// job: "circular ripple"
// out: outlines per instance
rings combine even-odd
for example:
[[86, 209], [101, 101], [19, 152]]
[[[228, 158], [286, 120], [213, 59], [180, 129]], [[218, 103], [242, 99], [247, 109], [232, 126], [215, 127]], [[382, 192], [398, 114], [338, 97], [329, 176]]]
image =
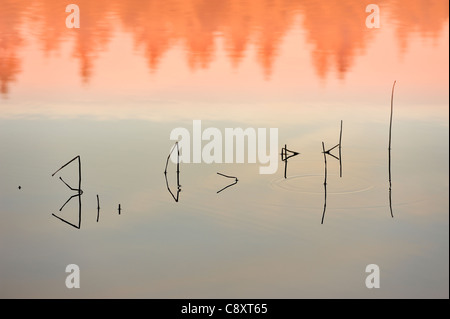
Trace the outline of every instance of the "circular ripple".
[[[269, 186], [273, 189], [280, 189], [298, 193], [315, 194], [323, 194], [324, 190], [324, 176], [317, 174], [315, 175], [297, 175], [291, 176], [286, 179], [282, 178], [278, 178], [271, 181]], [[358, 177], [347, 177], [341, 178], [337, 175], [329, 175], [327, 179], [327, 194], [350, 194], [368, 191], [374, 187], [369, 181]]]

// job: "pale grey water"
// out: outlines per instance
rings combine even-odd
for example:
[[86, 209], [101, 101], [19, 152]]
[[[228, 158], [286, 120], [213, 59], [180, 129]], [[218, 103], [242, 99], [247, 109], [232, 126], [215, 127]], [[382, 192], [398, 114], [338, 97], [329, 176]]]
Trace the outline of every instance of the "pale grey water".
[[[170, 148], [169, 132], [180, 123], [161, 124], [147, 121], [31, 120], [2, 120], [1, 130], [2, 276], [2, 297], [140, 297], [148, 298], [237, 297], [273, 298], [285, 297], [443, 297], [448, 286], [448, 151], [441, 145], [448, 128], [416, 121], [397, 122], [392, 161], [394, 220], [390, 216], [388, 202], [387, 151], [384, 132], [387, 126], [368, 122], [363, 129], [344, 124], [343, 179], [338, 178], [338, 165], [329, 159], [327, 210], [324, 225], [320, 224], [323, 205], [323, 164], [319, 138], [314, 147], [302, 146], [302, 155], [289, 161], [288, 179], [284, 181], [282, 162], [276, 175], [259, 175], [256, 164], [181, 164], [181, 200], [176, 204], [166, 189], [163, 175], [165, 159]], [[79, 231], [51, 217], [72, 193], [51, 173], [78, 153], [82, 161], [82, 226]], [[76, 291], [65, 288], [65, 266], [71, 262], [80, 266], [82, 288]], [[380, 265], [382, 290], [370, 290], [365, 287], [365, 266], [371, 263]], [[289, 128], [280, 132], [280, 140], [286, 137], [285, 130], [293, 140], [305, 135], [316, 135], [317, 126], [307, 129]], [[239, 177], [239, 183], [219, 194], [215, 193], [228, 182], [215, 174], [219, 171]], [[60, 214], [75, 223], [77, 215], [77, 202], [73, 199]], [[76, 185], [77, 170], [68, 166], [60, 176]], [[349, 132], [354, 128], [373, 142], [367, 145]], [[96, 222], [96, 193], [100, 198], [100, 220]], [[235, 127], [237, 123], [228, 122], [216, 126]], [[426, 134], [411, 135], [413, 127]], [[123, 210], [119, 217], [117, 209], [119, 202]]]

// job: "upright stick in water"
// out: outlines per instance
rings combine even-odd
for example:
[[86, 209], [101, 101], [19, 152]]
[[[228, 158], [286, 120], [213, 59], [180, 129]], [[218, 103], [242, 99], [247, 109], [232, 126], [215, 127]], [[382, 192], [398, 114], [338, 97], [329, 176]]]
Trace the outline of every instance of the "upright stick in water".
[[324, 142], [322, 142], [322, 146], [324, 157], [324, 165], [325, 169], [324, 176], [324, 205], [322, 217], [321, 224], [323, 224], [326, 210], [327, 196], [327, 164], [326, 153], [325, 149]]
[[396, 82], [395, 80], [392, 88], [391, 99], [391, 108], [390, 119], [389, 136], [388, 157], [388, 163], [389, 183], [389, 204], [391, 216], [393, 219], [392, 202], [392, 191], [391, 170], [391, 140], [392, 134], [391, 136], [392, 131], [392, 127], [393, 109], [393, 104], [394, 90]]
[[100, 210], [99, 197], [97, 193], [97, 223], [99, 220], [99, 214]]

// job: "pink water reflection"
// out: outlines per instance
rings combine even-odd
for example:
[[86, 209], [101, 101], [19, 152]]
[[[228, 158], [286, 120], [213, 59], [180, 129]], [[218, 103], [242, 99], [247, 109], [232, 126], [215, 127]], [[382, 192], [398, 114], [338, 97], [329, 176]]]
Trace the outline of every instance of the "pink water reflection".
[[[364, 24], [367, 14], [364, 9], [369, 2], [356, 0], [303, 1], [281, 0], [277, 1], [193, 0], [122, 1], [118, 0], [77, 1], [81, 11], [81, 28], [69, 30], [65, 25], [65, 3], [60, 1], [40, 0], [32, 2], [21, 0], [1, 0], [0, 23], [0, 83], [1, 93], [6, 96], [21, 72], [28, 72], [22, 66], [21, 57], [31, 43], [37, 41], [39, 48], [45, 55], [60, 54], [64, 42], [72, 41], [72, 63], [77, 63], [82, 82], [89, 83], [101, 53], [108, 52], [111, 39], [119, 32], [124, 32], [132, 36], [135, 54], [144, 56], [149, 69], [156, 74], [160, 65], [169, 51], [175, 48], [183, 48], [185, 62], [192, 71], [211, 68], [219, 51], [224, 50], [229, 60], [229, 68], [239, 68], [247, 56], [256, 61], [262, 67], [264, 79], [271, 79], [283, 40], [297, 23], [304, 34], [305, 43], [298, 43], [298, 49], [309, 49], [317, 78], [325, 79], [331, 75], [343, 79], [355, 63], [355, 58], [370, 52], [370, 45], [377, 36], [377, 30], [368, 30]], [[438, 42], [443, 31], [448, 24], [448, 1], [399, 0], [395, 1], [380, 1], [382, 27], [389, 25], [394, 26], [398, 47], [407, 53], [409, 40], [418, 36]], [[223, 39], [224, 45], [219, 49], [217, 38]], [[385, 47], [386, 51], [392, 51], [398, 48]]]

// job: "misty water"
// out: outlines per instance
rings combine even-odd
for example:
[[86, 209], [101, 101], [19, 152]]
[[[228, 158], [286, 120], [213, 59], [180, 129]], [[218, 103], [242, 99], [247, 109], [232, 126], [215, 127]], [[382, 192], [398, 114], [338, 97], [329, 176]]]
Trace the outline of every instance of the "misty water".
[[[25, 1], [1, 1], [0, 23], [0, 150], [0, 296], [4, 298], [430, 298], [448, 298], [449, 264], [448, 15], [448, 1], [380, 1], [382, 24], [378, 30], [365, 28], [366, 11], [359, 1], [327, 1], [328, 11], [311, 1], [275, 1], [271, 6], [260, 1], [153, 1], [135, 10], [137, 2], [113, 1], [79, 1], [82, 17], [80, 30], [65, 28], [65, 4], [41, 0], [30, 5]], [[236, 163], [179, 163], [179, 201], [173, 200], [177, 190], [177, 164], [169, 161], [165, 180], [166, 159], [174, 145], [169, 135], [175, 128], [186, 128], [193, 144], [193, 120], [201, 120], [202, 129], [217, 128], [224, 136], [227, 128], [278, 128], [275, 174], [259, 174], [260, 163]], [[343, 123], [341, 150], [342, 178], [338, 160], [327, 155], [326, 200], [325, 204], [323, 141], [327, 150], [339, 143], [341, 119]], [[391, 159], [392, 215], [390, 210], [388, 152], [391, 91], [395, 79]], [[365, 284], [367, 264], [379, 265], [381, 288], [369, 290]], [[80, 266], [81, 289], [66, 289], [67, 264]], [[82, 194], [60, 208], [76, 191], [70, 190], [59, 178], [73, 188], [78, 187], [79, 168], [76, 160], [52, 176], [55, 170], [80, 155]], [[287, 176], [280, 154], [284, 146], [301, 154], [288, 159]], [[76, 225], [81, 212], [81, 229], [60, 221], [52, 213]], [[237, 183], [217, 193], [235, 181], [217, 173], [238, 178]], [[429, 10], [418, 10], [425, 3]]]

